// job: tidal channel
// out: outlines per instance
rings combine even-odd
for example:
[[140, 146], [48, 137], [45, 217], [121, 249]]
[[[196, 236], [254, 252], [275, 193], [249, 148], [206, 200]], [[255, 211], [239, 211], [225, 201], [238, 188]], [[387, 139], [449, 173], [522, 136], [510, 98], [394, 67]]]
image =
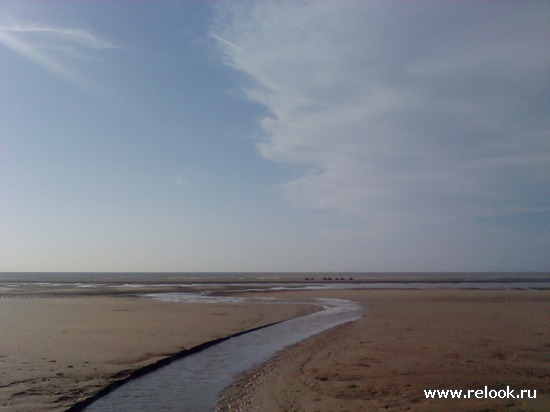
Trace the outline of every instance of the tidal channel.
[[358, 319], [364, 312], [364, 307], [355, 302], [339, 299], [317, 299], [312, 302], [322, 306], [322, 310], [306, 316], [290, 320], [234, 337], [175, 361], [157, 370], [128, 382], [83, 409], [88, 412], [119, 411], [130, 411], [139, 412], [159, 411], [198, 412], [213, 411], [223, 389], [232, 383], [239, 374], [266, 360], [277, 352], [308, 337], [341, 324]]

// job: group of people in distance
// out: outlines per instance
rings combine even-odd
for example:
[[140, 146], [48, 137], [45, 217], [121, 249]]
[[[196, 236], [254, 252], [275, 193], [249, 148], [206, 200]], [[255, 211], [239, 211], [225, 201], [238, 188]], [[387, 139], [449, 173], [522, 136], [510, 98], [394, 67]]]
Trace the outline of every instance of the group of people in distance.
[[[353, 277], [348, 277], [350, 278], [346, 279], [343, 277], [334, 277], [336, 278], [328, 277], [322, 277], [323, 281], [344, 281], [349, 280], [347, 281], [352, 281], [354, 280]], [[305, 276], [305, 280], [308, 281], [312, 281], [316, 280], [315, 278], [311, 277], [312, 278], [306, 277]]]

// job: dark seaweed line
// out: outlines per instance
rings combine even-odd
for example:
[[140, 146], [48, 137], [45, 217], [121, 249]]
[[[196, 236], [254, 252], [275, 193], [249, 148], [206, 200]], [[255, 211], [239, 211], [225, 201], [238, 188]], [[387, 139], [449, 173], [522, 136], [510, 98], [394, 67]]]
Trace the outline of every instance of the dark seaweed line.
[[[198, 345], [191, 348], [182, 350], [167, 357], [159, 360], [149, 365], [130, 371], [130, 373], [122, 378], [112, 382], [95, 394], [76, 403], [66, 410], [66, 412], [78, 412], [82, 411], [88, 406], [97, 400], [107, 395], [116, 389], [125, 384], [140, 377], [155, 371], [173, 362], [188, 356], [199, 352], [232, 338], [269, 327], [285, 322], [286, 321], [279, 321], [243, 331], [224, 337], [209, 341]], [[117, 374], [123, 374], [128, 371], [122, 371]]]

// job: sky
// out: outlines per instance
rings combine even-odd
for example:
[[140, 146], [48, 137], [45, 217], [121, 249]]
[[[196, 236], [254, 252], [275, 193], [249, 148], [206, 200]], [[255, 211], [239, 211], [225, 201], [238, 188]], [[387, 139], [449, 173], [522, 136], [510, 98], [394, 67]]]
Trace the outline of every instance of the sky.
[[140, 272], [325, 271], [393, 272], [400, 271], [550, 271], [550, 3], [543, 1], [163, 1], [0, 0], [0, 271], [136, 271]]

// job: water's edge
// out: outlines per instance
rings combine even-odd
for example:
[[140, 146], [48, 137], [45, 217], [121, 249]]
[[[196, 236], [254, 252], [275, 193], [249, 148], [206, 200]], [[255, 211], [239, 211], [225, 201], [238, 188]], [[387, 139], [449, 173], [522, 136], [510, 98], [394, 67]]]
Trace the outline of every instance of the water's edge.
[[66, 410], [66, 412], [81, 412], [88, 406], [99, 399], [104, 397], [123, 385], [131, 381], [157, 370], [183, 358], [202, 351], [229, 339], [279, 324], [287, 320], [276, 322], [238, 332], [224, 337], [205, 342], [196, 346], [182, 350], [168, 356], [150, 364], [130, 371], [126, 370], [117, 373], [112, 377], [116, 379], [111, 382], [97, 393], [77, 402]]
[[259, 330], [241, 334], [233, 339], [221, 341], [200, 352], [192, 354], [144, 376], [128, 382], [85, 408], [86, 412], [103, 412], [109, 410], [130, 410], [146, 412], [151, 410], [178, 411], [182, 410], [200, 412], [214, 409], [220, 395], [224, 388], [233, 382], [237, 374], [252, 368], [272, 356], [281, 349], [348, 321], [356, 320], [364, 314], [364, 306], [346, 299], [321, 298], [313, 300], [322, 305], [322, 309], [304, 316], [295, 317]]
[[[345, 327], [357, 321], [357, 319], [345, 322], [329, 328], [309, 336], [302, 340], [285, 347], [274, 353], [268, 358], [251, 368], [236, 375], [232, 383], [223, 388], [218, 395], [215, 407], [215, 412], [221, 412], [233, 410], [233, 408], [238, 411], [247, 393], [242, 391], [247, 382], [253, 381], [256, 389], [260, 385], [256, 384], [256, 378], [251, 379], [252, 376], [265, 373], [265, 369], [266, 365], [273, 364], [283, 358], [285, 353], [291, 353], [304, 342], [316, 339], [323, 334], [338, 328]], [[373, 308], [369, 305], [363, 305], [366, 314]]]

